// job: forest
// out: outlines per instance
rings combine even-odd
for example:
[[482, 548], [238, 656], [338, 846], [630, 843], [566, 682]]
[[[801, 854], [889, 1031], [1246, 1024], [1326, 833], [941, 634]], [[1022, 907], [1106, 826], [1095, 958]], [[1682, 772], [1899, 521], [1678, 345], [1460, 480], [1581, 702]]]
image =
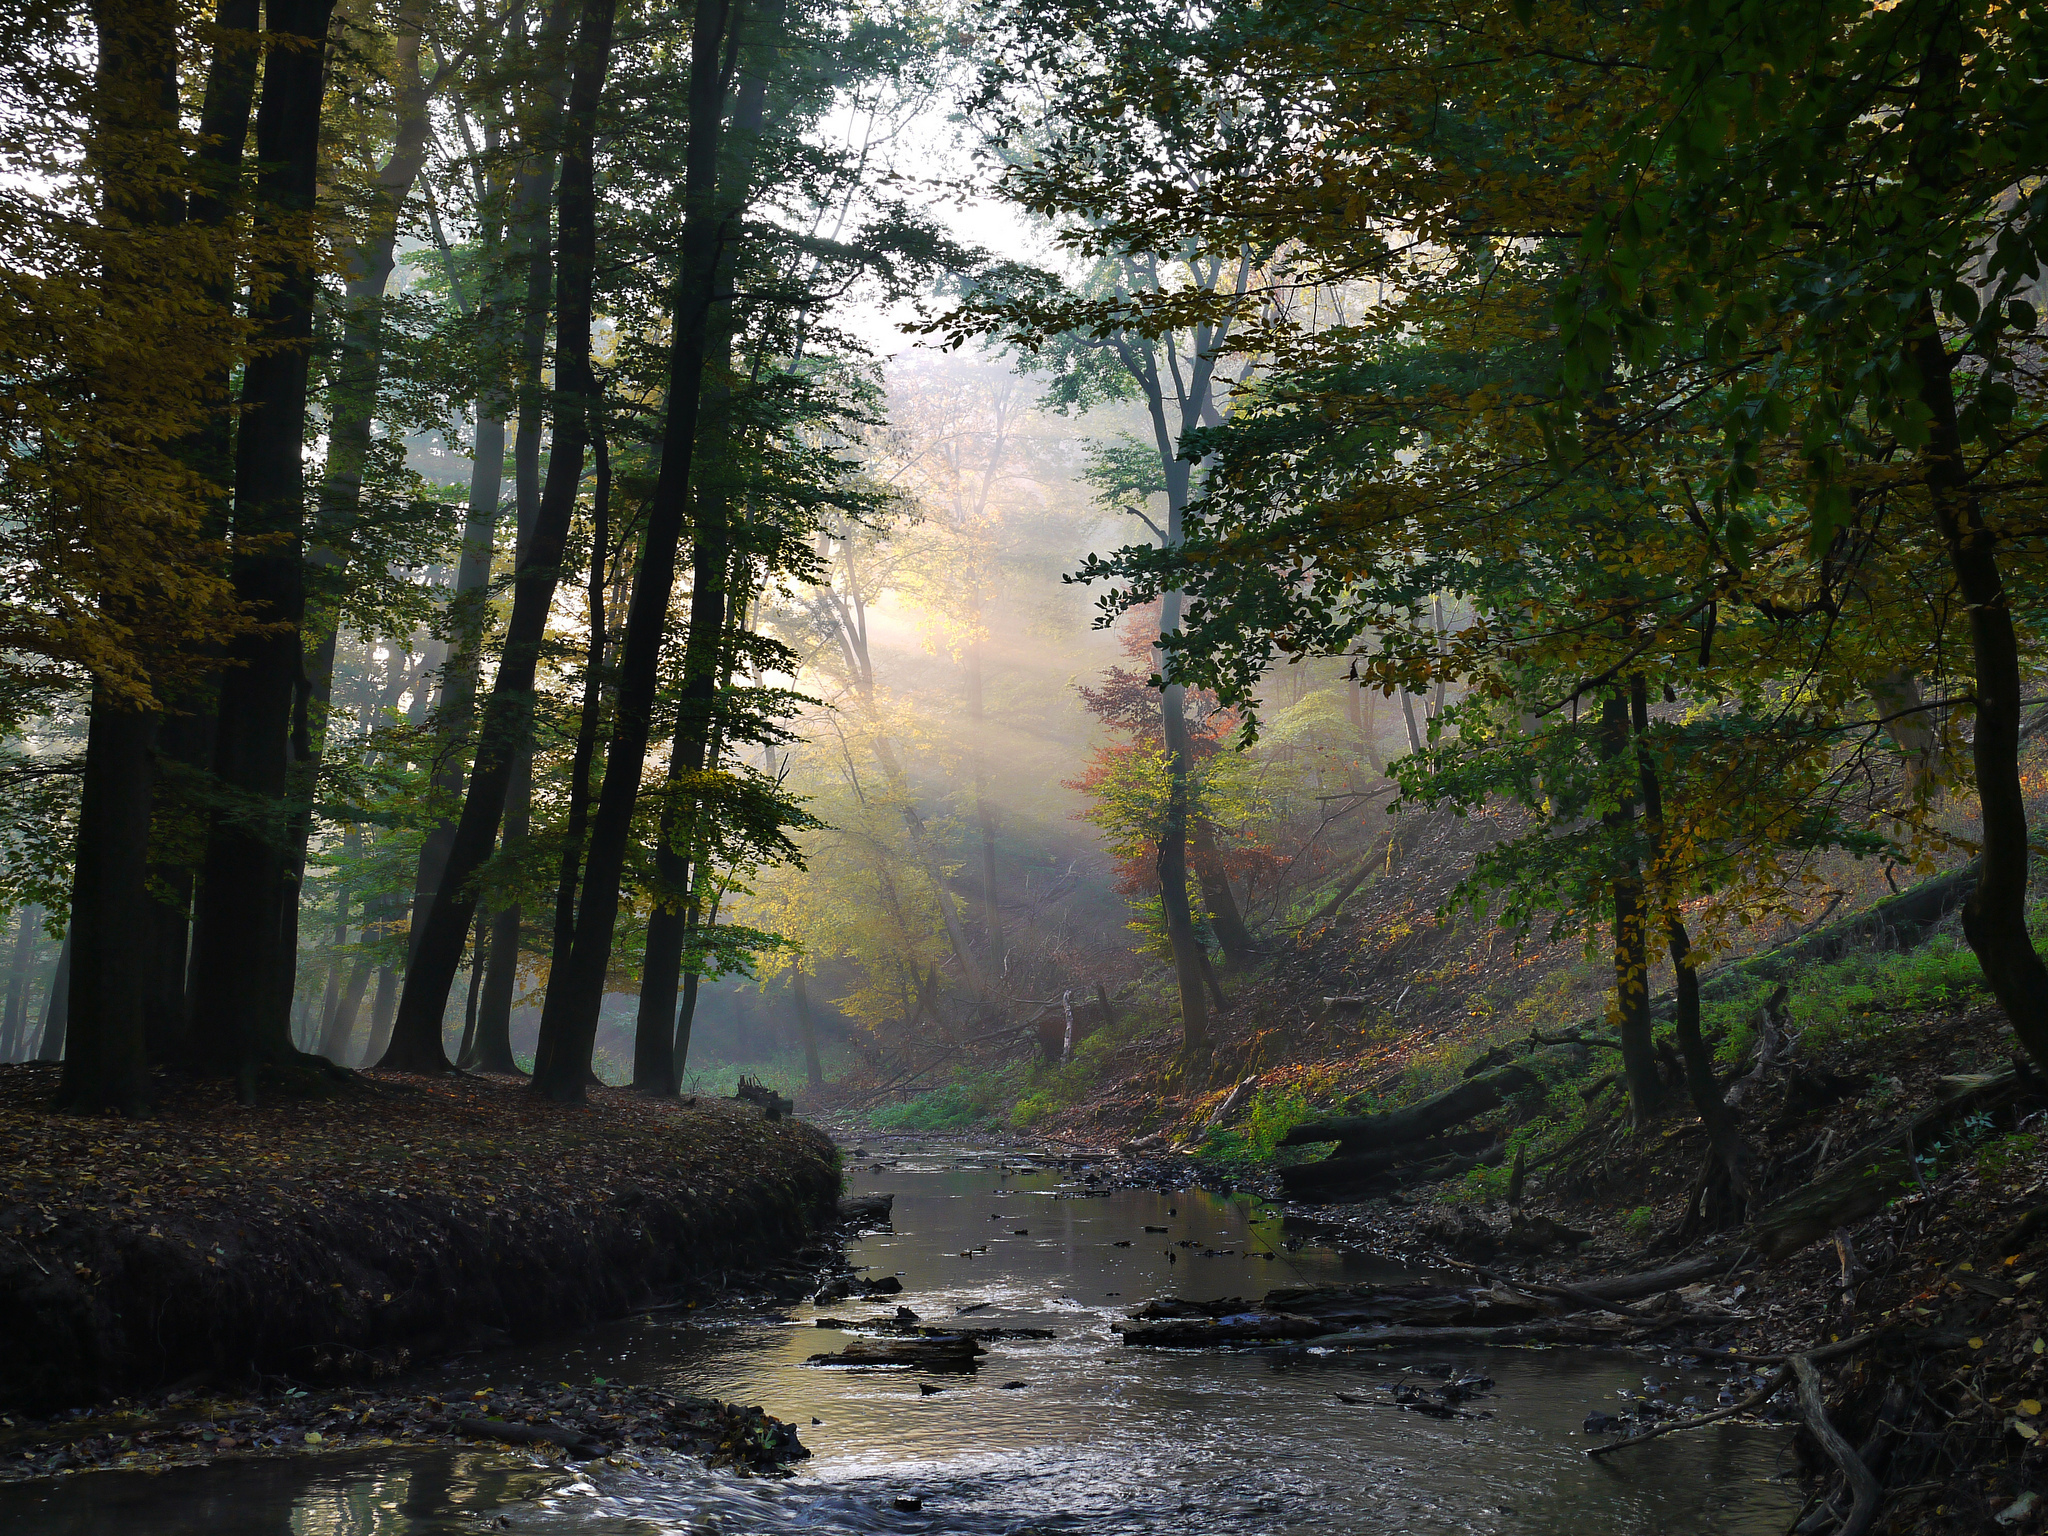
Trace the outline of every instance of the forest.
[[[254, 1371], [383, 1374], [471, 1339], [592, 1321], [813, 1240], [866, 1138], [950, 1136], [1112, 1160], [1130, 1187], [1237, 1189], [1350, 1214], [1352, 1240], [1481, 1272], [1526, 1263], [1531, 1291], [1655, 1329], [1671, 1357], [1768, 1364], [1767, 1400], [1799, 1422], [1813, 1490], [1798, 1530], [2040, 1529], [2048, 1511], [2027, 1248], [2045, 1235], [2048, 905], [2033, 885], [2048, 758], [2048, 11], [2003, 0], [1483, 0], [1462, 7], [1124, 0], [17, 0], [0, 18], [0, 1124], [22, 1334], [53, 1338], [0, 1403], [36, 1413], [147, 1387], [119, 1318], [203, 1281], [115, 1242], [94, 1188], [143, 1188], [210, 1266], [237, 1157], [271, 1169], [251, 1209], [295, 1232], [330, 1190], [332, 1232], [270, 1249], [297, 1300], [192, 1302], [163, 1354], [226, 1377], [206, 1338], [247, 1325]], [[472, 1274], [394, 1321], [393, 1283], [318, 1278], [408, 1243]], [[530, 1230], [502, 1250], [465, 1163], [534, 1163]], [[516, 1247], [552, 1286], [473, 1306], [472, 1278]], [[1774, 1323], [1686, 1290], [1766, 1263]], [[698, 1417], [684, 1438], [761, 1435], [756, 1419]], [[1175, 1345], [1247, 1341], [1170, 1311]]]

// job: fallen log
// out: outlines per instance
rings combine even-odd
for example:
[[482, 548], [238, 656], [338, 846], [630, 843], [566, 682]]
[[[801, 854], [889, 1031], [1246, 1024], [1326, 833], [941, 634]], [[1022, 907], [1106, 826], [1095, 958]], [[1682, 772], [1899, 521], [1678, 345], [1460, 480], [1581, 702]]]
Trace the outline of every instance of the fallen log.
[[763, 1108], [767, 1119], [777, 1121], [794, 1112], [794, 1101], [779, 1094], [769, 1087], [755, 1080], [742, 1076], [733, 1095], [735, 1100], [754, 1103]]
[[1467, 1325], [1494, 1327], [1537, 1320], [1557, 1308], [1515, 1291], [1485, 1287], [1453, 1288], [1426, 1284], [1382, 1285], [1368, 1283], [1350, 1286], [1280, 1288], [1255, 1304], [1239, 1298], [1200, 1302], [1172, 1299], [1155, 1300], [1129, 1314], [1130, 1322], [1112, 1326], [1126, 1345], [1157, 1347], [1216, 1347], [1307, 1339], [1349, 1330], [1390, 1327], [1427, 1328]]
[[1642, 1336], [1621, 1319], [1575, 1318], [1499, 1326], [1441, 1327], [1413, 1327], [1395, 1326], [1373, 1330], [1356, 1330], [1324, 1335], [1304, 1341], [1301, 1348], [1352, 1349], [1411, 1346], [1444, 1347], [1530, 1344], [1573, 1344], [1605, 1346], [1631, 1343]]
[[1369, 1116], [1338, 1117], [1296, 1125], [1281, 1139], [1280, 1146], [1308, 1145], [1333, 1141], [1339, 1143], [1336, 1157], [1348, 1157], [1422, 1141], [1499, 1107], [1507, 1095], [1539, 1081], [1533, 1068], [1518, 1061], [1457, 1084], [1413, 1105]]
[[586, 1433], [554, 1425], [531, 1425], [469, 1417], [456, 1420], [455, 1431], [473, 1438], [492, 1439], [511, 1444], [553, 1446], [566, 1450], [574, 1460], [590, 1460], [605, 1455], [602, 1445]]
[[1870, 1139], [1844, 1156], [1833, 1171], [1758, 1212], [1750, 1224], [1749, 1240], [1766, 1260], [1774, 1262], [1875, 1213], [1905, 1188], [1915, 1175], [1917, 1150], [1935, 1133], [1955, 1117], [2001, 1106], [2034, 1090], [2035, 1083], [2009, 1071], [1981, 1077], [1951, 1080], [1958, 1091], [1953, 1096]]
[[854, 1334], [912, 1338], [944, 1338], [963, 1337], [979, 1342], [994, 1342], [1010, 1340], [1048, 1340], [1057, 1337], [1054, 1329], [1019, 1327], [956, 1328], [925, 1325], [894, 1318], [863, 1320], [852, 1320], [826, 1317], [815, 1320], [815, 1327]]
[[1584, 1295], [1604, 1301], [1625, 1301], [1659, 1293], [1720, 1275], [1737, 1267], [1746, 1255], [1744, 1250], [1696, 1257], [1655, 1271], [1575, 1283], [1573, 1288]]
[[868, 1368], [883, 1367], [915, 1367], [935, 1372], [968, 1373], [976, 1369], [979, 1358], [987, 1353], [976, 1341], [961, 1333], [917, 1338], [877, 1338], [857, 1337], [838, 1353], [822, 1353], [811, 1356], [806, 1363], [821, 1366]]
[[1426, 1163], [1445, 1156], [1476, 1153], [1492, 1146], [1499, 1133], [1487, 1130], [1440, 1135], [1411, 1145], [1351, 1155], [1340, 1152], [1324, 1160], [1285, 1167], [1278, 1171], [1282, 1187], [1289, 1198], [1313, 1200], [1343, 1190], [1363, 1190], [1401, 1165]]

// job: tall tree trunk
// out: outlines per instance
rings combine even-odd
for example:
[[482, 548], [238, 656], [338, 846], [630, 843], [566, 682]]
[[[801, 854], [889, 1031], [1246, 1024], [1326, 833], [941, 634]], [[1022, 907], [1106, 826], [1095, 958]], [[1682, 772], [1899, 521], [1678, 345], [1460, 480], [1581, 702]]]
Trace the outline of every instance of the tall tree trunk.
[[805, 1055], [807, 1084], [813, 1088], [823, 1087], [824, 1082], [817, 1033], [801, 964], [793, 963], [791, 967], [792, 989], [797, 1010], [800, 1030]]
[[966, 685], [968, 724], [973, 745], [973, 767], [976, 815], [981, 835], [982, 897], [985, 954], [992, 973], [1000, 974], [1003, 966], [1003, 936], [998, 893], [995, 821], [985, 745], [984, 668], [983, 647], [978, 639], [969, 644], [966, 654]]
[[399, 983], [395, 969], [389, 965], [377, 968], [375, 993], [373, 998], [370, 1038], [364, 1056], [364, 1063], [383, 1069], [398, 1003]]
[[[524, 289], [515, 365], [514, 496], [517, 514], [517, 549], [522, 552], [543, 514], [542, 446], [546, 406], [544, 379], [547, 331], [556, 274], [555, 245], [550, 238], [550, 222], [556, 211], [558, 148], [566, 91], [571, 90], [568, 30], [580, 12], [572, 0], [553, 0], [537, 39], [538, 91], [520, 127], [526, 154], [514, 183], [508, 245]], [[523, 903], [516, 898], [493, 917], [479, 1027], [491, 1071], [519, 1072], [510, 1044], [511, 1007], [516, 994], [524, 924]], [[532, 742], [530, 730], [517, 746], [517, 761], [508, 780], [499, 854], [516, 862], [523, 857], [531, 830]], [[547, 475], [553, 481], [553, 461], [564, 451], [558, 423]], [[558, 356], [557, 387], [563, 387]]]
[[605, 595], [609, 548], [610, 466], [606, 435], [600, 426], [592, 434], [597, 479], [593, 503], [592, 542], [586, 589], [587, 644], [577, 738], [571, 765], [567, 818], [555, 896], [552, 957], [565, 957], [573, 944], [578, 876], [589, 810], [591, 773], [596, 753], [603, 698], [603, 672], [605, 657]]
[[[734, 7], [726, 0], [697, 0], [692, 31], [682, 264], [672, 312], [673, 337], [662, 463], [649, 509], [620, 658], [614, 730], [590, 837], [575, 937], [567, 963], [555, 972], [545, 1004], [533, 1083], [536, 1091], [561, 1102], [582, 1100], [609, 962], [634, 807], [646, 756], [661, 646], [674, 579], [696, 438], [710, 314], [725, 231], [715, 195], [725, 90], [722, 59]], [[701, 516], [695, 534], [699, 587], [693, 592], [681, 707], [686, 716], [701, 713], [707, 737], [724, 613], [727, 529], [706, 527]]]
[[[562, 398], [548, 480], [530, 530], [521, 530], [513, 606], [496, 679], [486, 706], [463, 812], [449, 846], [448, 860], [419, 931], [388, 1050], [379, 1064], [395, 1071], [447, 1071], [440, 1027], [477, 904], [473, 879], [488, 856], [530, 743], [536, 667], [571, 522], [587, 427], [585, 402], [592, 393], [589, 365], [590, 288], [595, 252], [592, 124], [609, 53], [613, 0], [588, 0], [577, 45], [561, 191], [561, 312], [557, 349], [557, 385]], [[492, 977], [516, 973], [517, 928], [505, 943], [502, 922], [494, 928], [478, 1031], [488, 1071], [495, 1042], [489, 1010]], [[509, 1056], [509, 996], [504, 1042]]]
[[298, 894], [290, 875], [285, 825], [293, 767], [308, 757], [300, 630], [304, 609], [301, 545], [305, 509], [303, 451], [314, 292], [313, 251], [295, 231], [310, 224], [316, 188], [327, 27], [335, 0], [268, 0], [269, 31], [292, 42], [269, 51], [257, 120], [258, 190], [263, 219], [279, 243], [289, 240], [294, 254], [280, 258], [273, 286], [255, 314], [265, 346], [245, 366], [235, 451], [234, 574], [238, 598], [272, 629], [237, 641], [222, 685], [214, 770], [221, 787], [242, 801], [233, 815], [217, 815], [209, 831], [194, 938], [192, 1047], [198, 1065], [233, 1074], [260, 1060], [291, 1060], [288, 981], [294, 958], [284, 947]]
[[[717, 764], [718, 752], [706, 744], [713, 739], [715, 700], [729, 682], [732, 664], [724, 639], [725, 618], [742, 608], [724, 601], [731, 570], [722, 570], [709, 585], [720, 599], [709, 683], [691, 693], [692, 665], [704, 662], [704, 646], [685, 652], [685, 691], [671, 747], [668, 792], [654, 852], [658, 877], [679, 900], [656, 903], [648, 922], [635, 1031], [633, 1085], [642, 1092], [668, 1097], [679, 1090], [681, 1064], [675, 1041], [687, 1046], [696, 991], [686, 986], [680, 1012], [676, 995], [686, 952], [701, 915], [696, 864], [701, 801], [682, 809], [677, 786]], [[736, 320], [730, 298], [714, 298], [706, 312], [704, 354], [709, 363], [702, 381], [693, 491], [696, 527], [690, 643], [698, 643], [699, 606], [695, 594], [704, 588], [707, 564], [715, 554], [730, 562], [730, 514], [737, 438], [730, 367]], [[747, 198], [765, 116], [766, 76], [755, 59], [739, 81], [716, 192], [721, 219], [736, 222]], [[738, 255], [737, 241], [723, 240], [718, 253], [713, 286], [720, 295], [731, 289]], [[738, 42], [736, 28], [726, 46]]]
[[[1639, 1128], [1650, 1124], [1661, 1096], [1648, 995], [1648, 966], [1644, 883], [1633, 849], [1635, 814], [1633, 797], [1623, 797], [1602, 819], [1613, 841], [1611, 880], [1618, 1029], [1632, 1122]], [[1628, 758], [1630, 750], [1629, 705], [1619, 687], [1604, 697], [1599, 724], [1603, 759], [1611, 763]]]
[[[58, 1101], [67, 1108], [141, 1114], [148, 1108], [148, 1062], [143, 1010], [144, 969], [133, 962], [133, 950], [151, 915], [146, 879], [154, 773], [152, 755], [157, 719], [154, 703], [95, 676], [92, 689], [68, 928], [73, 959], [70, 1036]], [[97, 0], [92, 9], [97, 51], [88, 160], [102, 195], [101, 222], [113, 232], [145, 231], [181, 222], [183, 206], [164, 195], [158, 177], [172, 172], [178, 156], [177, 10], [162, 0], [123, 4]], [[116, 256], [103, 269], [109, 288], [137, 285], [149, 279], [127, 258]]]
[[1660, 781], [1648, 744], [1648, 691], [1645, 679], [1638, 673], [1630, 678], [1630, 709], [1656, 902], [1662, 917], [1675, 975], [1676, 1009], [1675, 1032], [1691, 1100], [1708, 1134], [1710, 1154], [1719, 1166], [1722, 1184], [1734, 1208], [1729, 1214], [1738, 1218], [1750, 1199], [1749, 1153], [1733, 1111], [1726, 1105], [1701, 1028], [1699, 979], [1676, 891], [1675, 874], [1667, 865], [1670, 842]]
[[375, 967], [369, 959], [359, 956], [352, 964], [340, 997], [318, 1047], [318, 1054], [337, 1065], [347, 1065], [348, 1048], [353, 1038], [360, 1015], [363, 998]]
[[35, 943], [35, 929], [42, 913], [38, 906], [30, 904], [18, 910], [15, 942], [9, 972], [4, 1018], [0, 1018], [0, 1062], [13, 1062], [23, 1055], [28, 990]]
[[1937, 527], [1967, 613], [1975, 675], [1972, 752], [1982, 820], [1982, 850], [1979, 877], [1961, 912], [1964, 933], [2019, 1043], [2038, 1066], [2048, 1070], [2048, 970], [2033, 943], [2026, 920], [2030, 857], [2026, 803], [2019, 770], [2022, 673], [2011, 604], [1997, 560], [1997, 534], [1985, 524], [1980, 499], [1970, 480], [1958, 427], [1951, 360], [1937, 330], [1931, 301], [1923, 301], [1908, 360], [1916, 372], [1920, 398], [1929, 412], [1929, 437], [1918, 457]]
[[488, 926], [480, 913], [475, 922], [469, 980], [466, 991], [464, 1032], [456, 1058], [457, 1066], [467, 1071], [474, 1068], [476, 1059], [475, 1047], [480, 993], [484, 975]]
[[[1156, 868], [1161, 887], [1162, 907], [1175, 970], [1182, 1015], [1184, 1048], [1192, 1053], [1208, 1049], [1207, 1001], [1204, 995], [1204, 958], [1188, 898], [1187, 837], [1190, 792], [1189, 775], [1191, 752], [1184, 710], [1184, 691], [1179, 684], [1170, 684], [1160, 692], [1163, 733], [1168, 754], [1169, 796], [1166, 819], [1160, 833]], [[1169, 596], [1169, 604], [1177, 609], [1178, 593]]]
[[64, 1058], [66, 1043], [73, 942], [68, 928], [54, 967], [47, 997], [44, 1022], [39, 1037], [34, 1059], [42, 1062], [55, 1062]]
[[1194, 847], [1195, 870], [1212, 928], [1223, 954], [1226, 969], [1237, 970], [1247, 966], [1256, 958], [1256, 947], [1236, 900], [1217, 848], [1213, 824], [1205, 817], [1197, 815], [1192, 818], [1189, 829]]
[[[495, 547], [504, 442], [503, 422], [479, 417], [463, 543], [451, 605], [454, 637], [445, 667], [437, 715], [439, 756], [432, 782], [435, 795], [453, 803], [462, 789], [463, 750], [473, 731], [484, 631], [488, 618], [486, 603]], [[423, 839], [414, 883], [409, 954], [415, 951], [431, 902], [445, 872], [457, 822], [453, 814], [443, 814]]]

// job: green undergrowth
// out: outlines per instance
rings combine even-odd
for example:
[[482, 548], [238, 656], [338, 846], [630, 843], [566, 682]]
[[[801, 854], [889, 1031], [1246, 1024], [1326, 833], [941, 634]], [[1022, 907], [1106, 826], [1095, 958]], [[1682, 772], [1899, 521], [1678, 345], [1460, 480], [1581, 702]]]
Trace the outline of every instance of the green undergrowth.
[[1290, 1128], [1328, 1112], [1315, 1107], [1301, 1084], [1258, 1089], [1244, 1112], [1230, 1126], [1210, 1128], [1192, 1154], [1203, 1169], [1220, 1174], [1246, 1174], [1313, 1159], [1317, 1154], [1306, 1148], [1281, 1148], [1278, 1143]]
[[[738, 1061], [709, 1060], [693, 1061], [684, 1074], [682, 1092], [687, 1095], [730, 1097], [735, 1093], [741, 1076], [758, 1082], [787, 1097], [795, 1097], [807, 1084], [807, 1066], [801, 1049], [792, 1049], [761, 1059]], [[820, 1047], [820, 1067], [827, 1083], [844, 1073], [853, 1061], [852, 1051], [837, 1041]]]
[[874, 1111], [867, 1118], [870, 1125], [881, 1130], [920, 1132], [958, 1131], [996, 1125], [1003, 1121], [1016, 1098], [1021, 1072], [1017, 1067], [1008, 1066], [961, 1077], [903, 1101]]

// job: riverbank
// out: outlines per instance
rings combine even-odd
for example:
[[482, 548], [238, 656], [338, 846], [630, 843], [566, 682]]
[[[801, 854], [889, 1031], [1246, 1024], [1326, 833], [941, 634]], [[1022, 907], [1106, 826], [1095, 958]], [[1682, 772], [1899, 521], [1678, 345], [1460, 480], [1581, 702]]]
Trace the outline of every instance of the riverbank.
[[31, 1064], [0, 1068], [0, 1309], [9, 1343], [0, 1376], [0, 1410], [36, 1414], [171, 1388], [252, 1390], [270, 1376], [318, 1386], [384, 1377], [461, 1348], [525, 1340], [623, 1315], [654, 1297], [722, 1284], [727, 1272], [784, 1265], [793, 1288], [803, 1283], [794, 1252], [829, 1219], [840, 1181], [837, 1153], [822, 1131], [732, 1100], [653, 1101], [624, 1090], [593, 1089], [585, 1106], [543, 1104], [510, 1079], [362, 1074], [337, 1097], [238, 1104], [231, 1084], [164, 1075], [155, 1117], [140, 1122], [59, 1115], [48, 1110], [57, 1068]]

